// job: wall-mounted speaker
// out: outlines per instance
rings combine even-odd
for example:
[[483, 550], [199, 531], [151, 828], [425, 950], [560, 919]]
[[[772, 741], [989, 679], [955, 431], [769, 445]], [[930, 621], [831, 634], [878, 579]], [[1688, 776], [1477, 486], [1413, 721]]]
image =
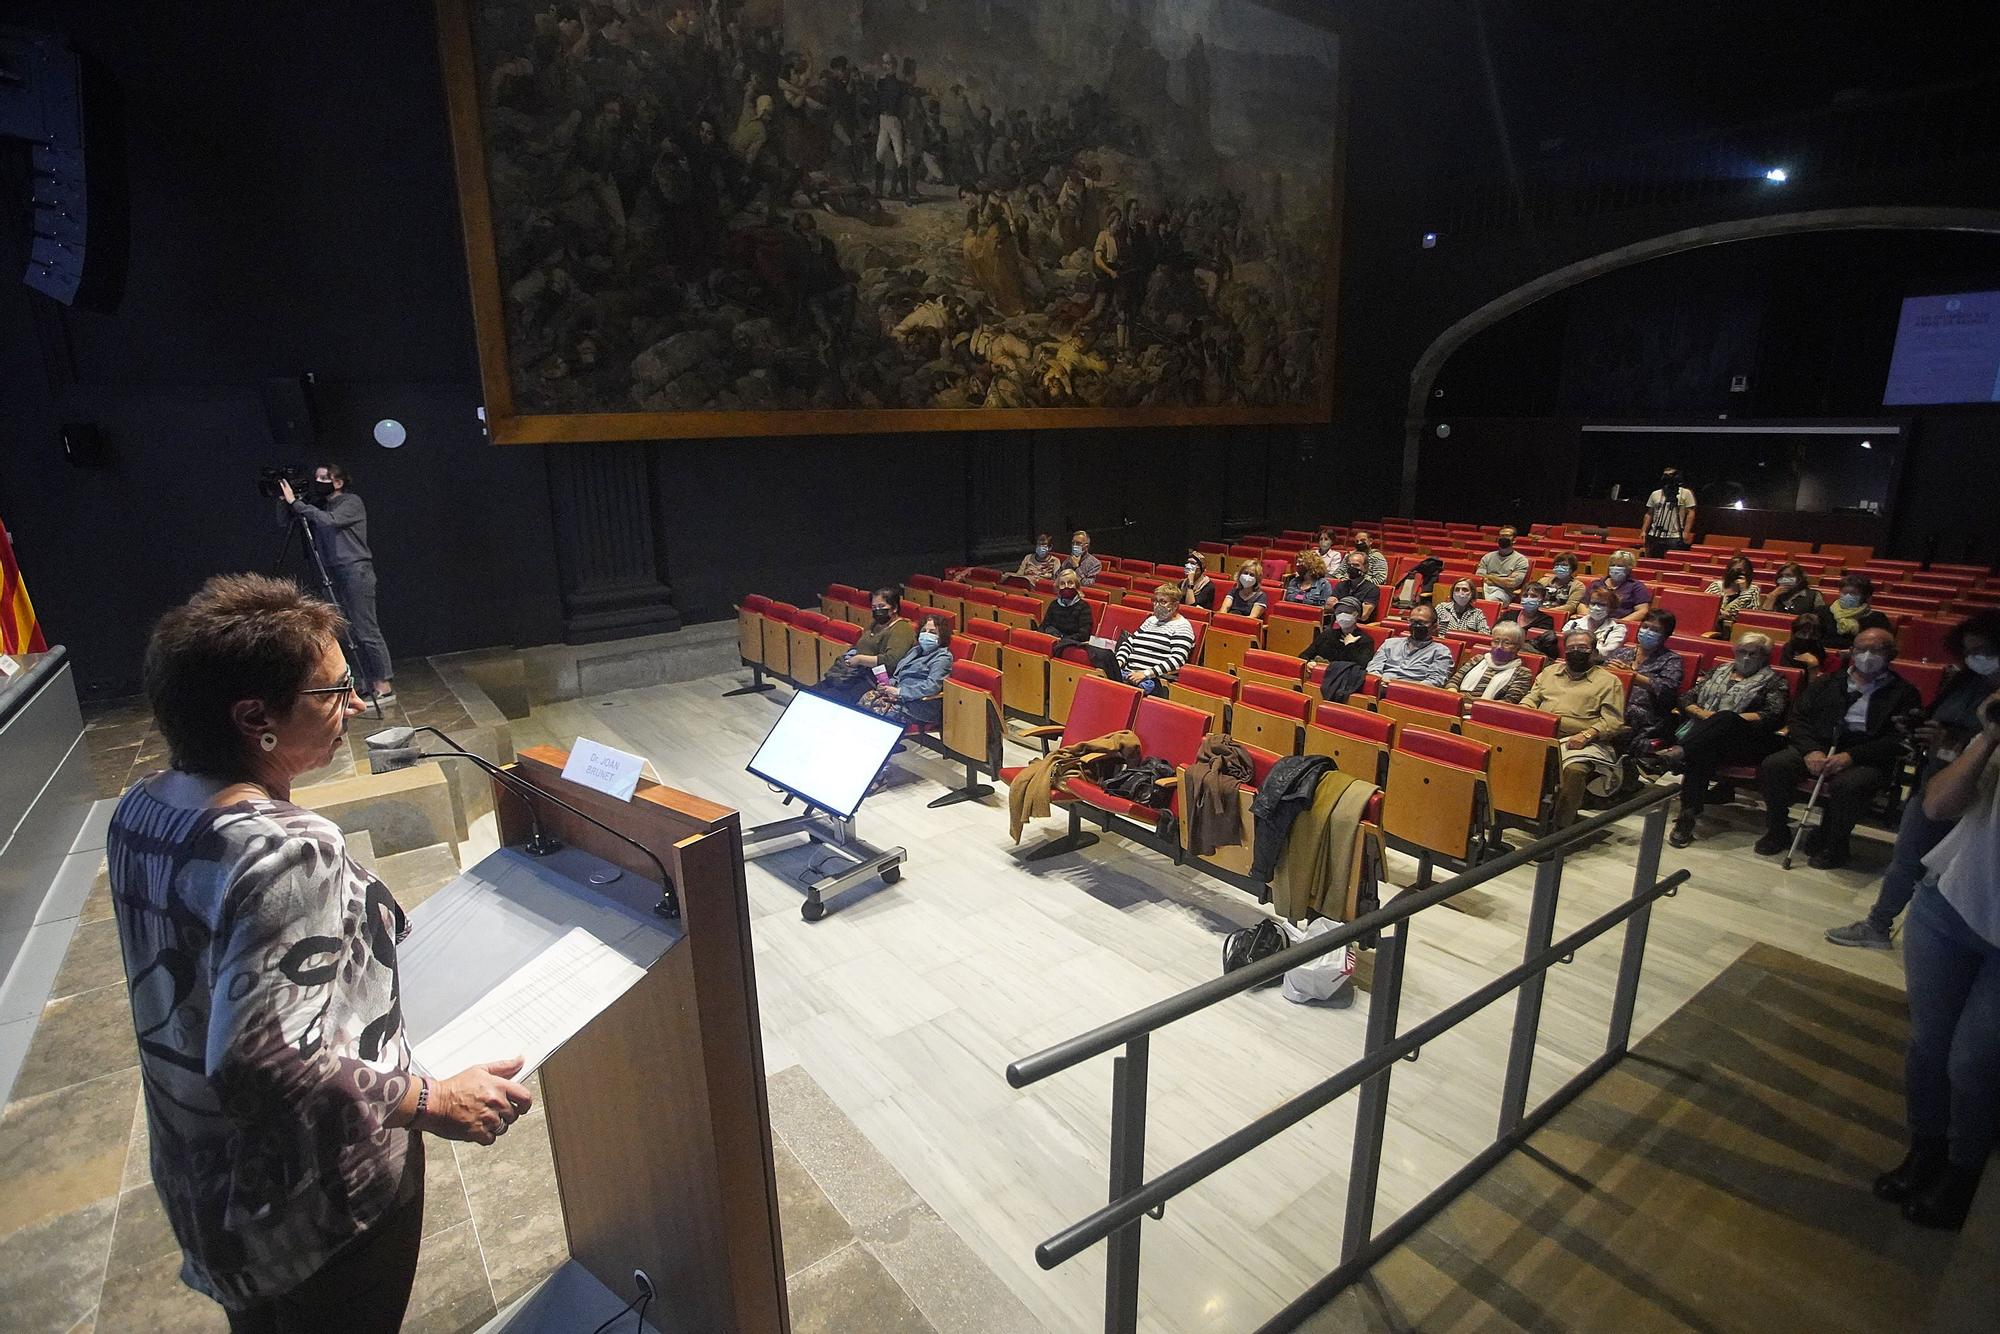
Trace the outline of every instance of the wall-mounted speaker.
[[59, 34], [0, 30], [0, 135], [26, 141], [30, 148], [28, 260], [22, 281], [57, 301], [109, 313], [116, 308], [124, 286], [129, 236], [122, 107], [115, 86], [102, 67], [73, 51]]
[[[262, 395], [273, 442], [280, 448], [310, 451], [315, 447], [317, 436], [313, 396], [314, 378], [308, 373], [300, 376], [268, 378], [263, 382]], [[306, 459], [287, 458], [286, 463], [308, 463]]]

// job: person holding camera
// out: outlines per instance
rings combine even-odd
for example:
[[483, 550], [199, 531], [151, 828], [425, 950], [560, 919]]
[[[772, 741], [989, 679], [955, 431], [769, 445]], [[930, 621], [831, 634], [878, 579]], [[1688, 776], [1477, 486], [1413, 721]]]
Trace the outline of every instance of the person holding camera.
[[376, 578], [367, 537], [367, 514], [361, 498], [349, 491], [346, 470], [337, 465], [321, 465], [315, 473], [315, 489], [325, 500], [318, 506], [297, 495], [287, 479], [278, 480], [280, 498], [292, 513], [306, 522], [329, 574], [362, 661], [353, 665], [371, 689], [365, 692], [378, 706], [395, 702], [391, 659], [380, 629], [376, 608]]

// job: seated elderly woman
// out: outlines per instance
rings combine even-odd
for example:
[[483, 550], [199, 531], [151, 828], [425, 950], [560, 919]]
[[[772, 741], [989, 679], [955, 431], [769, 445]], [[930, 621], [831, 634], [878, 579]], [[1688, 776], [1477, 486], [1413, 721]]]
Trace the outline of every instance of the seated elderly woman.
[[293, 783], [342, 752], [347, 720], [364, 708], [338, 642], [340, 613], [288, 582], [253, 574], [216, 576], [158, 622], [145, 654], [144, 686], [172, 765], [135, 783], [120, 801], [107, 834], [108, 873], [138, 1044], [153, 1184], [182, 1254], [181, 1280], [224, 1306], [232, 1331], [397, 1330], [412, 1290], [424, 1220], [424, 1147], [418, 1132], [489, 1145], [531, 1106], [518, 1057], [478, 1065], [442, 1080], [416, 1071], [402, 1022], [398, 952], [407, 921], [389, 888], [350, 856], [339, 826], [292, 801]]
[[919, 624], [913, 646], [888, 670], [889, 680], [870, 687], [859, 700], [861, 707], [908, 724], [933, 727], [942, 720], [942, 703], [938, 697], [953, 664], [948, 635], [938, 618], [927, 616]]
[[1469, 700], [1493, 700], [1519, 704], [1533, 685], [1533, 675], [1521, 658], [1524, 637], [1520, 625], [1510, 621], [1494, 626], [1490, 650], [1482, 654], [1467, 654], [1447, 679], [1446, 686], [1457, 690]]
[[900, 612], [903, 590], [898, 585], [886, 585], [873, 590], [870, 596], [870, 622], [854, 645], [838, 658], [813, 688], [815, 692], [852, 704], [874, 684], [873, 668], [896, 664], [915, 643], [916, 629]]
[[1631, 551], [1620, 550], [1611, 554], [1608, 559], [1606, 576], [1592, 582], [1585, 591], [1587, 598], [1601, 589], [1610, 589], [1616, 597], [1615, 619], [1634, 626], [1651, 607], [1651, 589], [1632, 574], [1637, 558]]
[[1573, 626], [1563, 631], [1563, 662], [1544, 668], [1521, 703], [1557, 715], [1560, 746], [1560, 784], [1551, 821], [1558, 830], [1575, 821], [1586, 793], [1605, 798], [1615, 795], [1623, 781], [1616, 744], [1623, 734], [1623, 689], [1619, 679], [1601, 665], [1590, 630]]
[[1368, 665], [1368, 673], [1375, 675], [1383, 682], [1411, 682], [1442, 687], [1449, 678], [1454, 662], [1452, 651], [1436, 638], [1436, 619], [1434, 609], [1428, 605], [1419, 605], [1408, 613], [1408, 631], [1405, 636], [1386, 640], [1377, 650]]
[[1735, 642], [1731, 661], [1718, 664], [1680, 700], [1678, 742], [1656, 755], [1659, 765], [1682, 770], [1679, 813], [1668, 839], [1675, 847], [1686, 847], [1696, 839], [1696, 823], [1706, 803], [1718, 769], [1731, 764], [1757, 763], [1782, 743], [1776, 735], [1788, 708], [1788, 693], [1784, 680], [1771, 667], [1772, 642], [1765, 634], [1750, 631]]
[[1151, 694], [1174, 677], [1191, 656], [1194, 645], [1193, 627], [1179, 611], [1182, 590], [1178, 584], [1165, 584], [1152, 591], [1152, 615], [1120, 640], [1104, 669], [1109, 677], [1132, 684]]
[[1283, 601], [1323, 607], [1332, 597], [1332, 582], [1328, 577], [1326, 564], [1315, 551], [1305, 551], [1295, 558], [1291, 572], [1284, 581]]
[[1061, 557], [1054, 552], [1051, 535], [1047, 533], [1037, 533], [1032, 551], [1023, 557], [1017, 569], [1004, 577], [1029, 583], [1038, 580], [1053, 580], [1063, 565]]
[[1080, 577], [1076, 571], [1065, 569], [1056, 578], [1056, 595], [1049, 604], [1040, 627], [1040, 632], [1054, 636], [1058, 641], [1057, 649], [1085, 642], [1090, 638], [1095, 618], [1095, 609], [1080, 593]]
[[1722, 576], [1708, 585], [1704, 591], [1721, 598], [1713, 633], [1716, 638], [1729, 638], [1737, 616], [1742, 611], [1760, 609], [1762, 595], [1754, 575], [1754, 568], [1748, 556], [1739, 554], [1730, 559]]
[[1894, 634], [1893, 622], [1883, 613], [1872, 608], [1869, 603], [1874, 590], [1872, 580], [1865, 574], [1849, 573], [1842, 578], [1839, 596], [1833, 603], [1823, 603], [1818, 612], [1823, 642], [1830, 647], [1845, 649], [1853, 644], [1857, 636], [1864, 630], [1877, 629]]
[[1540, 583], [1530, 583], [1523, 588], [1516, 603], [1503, 609], [1496, 624], [1517, 623], [1524, 630], [1524, 646], [1551, 659], [1560, 655], [1560, 630], [1549, 610], [1549, 597], [1547, 587]]
[[1220, 613], [1245, 616], [1261, 621], [1268, 615], [1268, 596], [1261, 586], [1263, 564], [1255, 559], [1246, 559], [1240, 564], [1234, 581], [1217, 609]]
[[1795, 562], [1787, 562], [1778, 567], [1773, 586], [1763, 602], [1764, 609], [1793, 615], [1816, 614], [1825, 606], [1825, 599], [1812, 584], [1803, 567]]
[[1615, 590], [1600, 585], [1592, 591], [1576, 616], [1564, 625], [1562, 633], [1565, 638], [1572, 629], [1580, 629], [1591, 633], [1600, 655], [1608, 655], [1623, 646], [1628, 634], [1628, 627], [1617, 615], [1618, 602]]
[[1583, 568], [1577, 552], [1558, 552], [1552, 559], [1549, 578], [1544, 583], [1547, 609], [1552, 613], [1561, 616], [1579, 606], [1586, 592], [1586, 581], [1576, 575]]
[[1673, 612], [1662, 609], [1649, 612], [1638, 628], [1636, 643], [1629, 643], [1606, 655], [1607, 664], [1630, 668], [1634, 674], [1626, 698], [1625, 719], [1629, 731], [1628, 750], [1647, 749], [1664, 732], [1684, 688], [1683, 677], [1686, 665], [1679, 653], [1666, 646], [1678, 623]]
[[1436, 604], [1437, 623], [1440, 633], [1486, 634], [1491, 628], [1484, 610], [1475, 604], [1475, 587], [1471, 580], [1461, 578], [1452, 585], [1447, 599]]

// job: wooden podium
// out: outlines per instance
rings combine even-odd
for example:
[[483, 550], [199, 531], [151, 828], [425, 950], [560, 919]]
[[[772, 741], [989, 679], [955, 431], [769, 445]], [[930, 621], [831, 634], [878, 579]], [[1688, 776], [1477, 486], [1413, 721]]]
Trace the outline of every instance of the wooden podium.
[[[632, 1295], [634, 1269], [646, 1270], [659, 1294], [647, 1310], [648, 1323], [667, 1334], [761, 1334], [790, 1331], [739, 819], [737, 811], [642, 778], [632, 801], [624, 803], [561, 778], [567, 753], [548, 746], [523, 751], [510, 771], [529, 785], [550, 792], [650, 848], [668, 868], [682, 908], [681, 936], [643, 977], [548, 1059], [540, 1077], [570, 1256], [620, 1299]], [[539, 803], [544, 832], [652, 884], [659, 871], [638, 851], [552, 804]], [[520, 843], [530, 832], [521, 798], [496, 781], [494, 801], [503, 844]]]

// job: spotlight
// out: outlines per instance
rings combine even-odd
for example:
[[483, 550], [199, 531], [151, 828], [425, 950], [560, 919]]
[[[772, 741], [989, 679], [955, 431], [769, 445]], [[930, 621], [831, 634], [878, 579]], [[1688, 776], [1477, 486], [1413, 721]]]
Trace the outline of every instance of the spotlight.
[[1865, 450], [1872, 450], [1872, 442], [1864, 439], [1860, 443], [1860, 447]]
[[1742, 499], [1738, 499], [1733, 504], [1733, 508], [1737, 510], [1743, 510], [1745, 507], [1745, 503]]
[[1763, 174], [1766, 180], [1773, 183], [1785, 183], [1788, 179], [1788, 171], [1781, 167], [1775, 167], [1768, 170]]
[[1436, 247], [1438, 240], [1438, 234], [1434, 232], [1425, 232], [1421, 238], [1421, 246], [1425, 249], [1432, 249]]

